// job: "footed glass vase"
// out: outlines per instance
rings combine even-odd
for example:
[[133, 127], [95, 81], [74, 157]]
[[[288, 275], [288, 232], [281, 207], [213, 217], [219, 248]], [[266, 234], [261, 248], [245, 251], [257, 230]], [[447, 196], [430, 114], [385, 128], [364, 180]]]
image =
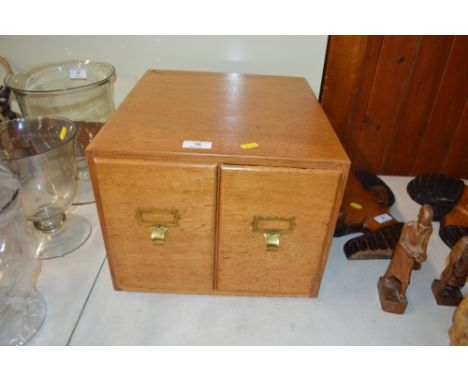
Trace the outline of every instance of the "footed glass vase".
[[39, 259], [46, 259], [62, 256], [71, 252], [83, 244], [91, 234], [91, 224], [84, 218], [78, 215], [65, 214], [65, 210], [70, 206], [77, 192], [77, 169], [75, 159], [75, 142], [77, 131], [76, 125], [72, 121], [62, 118], [50, 118], [20, 118], [3, 122], [0, 126], [0, 159], [4, 160], [8, 167], [18, 178], [21, 188], [21, 200], [27, 219], [33, 222], [34, 226], [39, 231]]

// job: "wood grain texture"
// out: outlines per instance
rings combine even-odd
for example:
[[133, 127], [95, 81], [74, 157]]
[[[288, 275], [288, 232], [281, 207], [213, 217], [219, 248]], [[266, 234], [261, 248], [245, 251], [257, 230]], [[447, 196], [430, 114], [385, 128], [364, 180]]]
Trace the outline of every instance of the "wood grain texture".
[[[323, 82], [324, 86], [321, 93], [322, 101], [322, 106], [327, 114], [330, 115], [330, 121], [336, 132], [340, 140], [344, 140], [349, 115], [352, 111], [353, 103], [353, 95], [358, 86], [360, 80], [359, 71], [364, 61], [369, 37], [367, 36], [335, 36], [329, 42], [327, 54], [327, 59], [329, 63]], [[335, 107], [332, 113], [328, 111], [329, 107]], [[334, 91], [339, 88], [341, 91]]]
[[468, 179], [468, 101], [465, 101], [464, 110], [456, 128], [453, 138], [443, 164], [442, 170], [446, 175], [458, 176], [465, 179]]
[[428, 36], [421, 39], [418, 53], [414, 63], [414, 69], [409, 82], [407, 93], [397, 117], [397, 121], [392, 132], [392, 138], [386, 146], [385, 170], [387, 174], [398, 174], [402, 173], [409, 174], [418, 152], [418, 148], [427, 125], [445, 67], [453, 40], [453, 36]]
[[442, 227], [447, 226], [459, 226], [468, 227], [468, 186], [465, 186], [462, 194], [459, 200], [453, 209], [448, 213], [444, 217], [441, 223]]
[[[148, 71], [87, 148], [87, 155], [115, 289], [183, 293], [258, 295], [290, 295], [317, 296], [349, 170], [350, 162], [328, 120], [304, 79], [298, 78], [195, 72]], [[264, 201], [271, 200], [271, 209], [264, 209], [264, 213], [294, 213], [300, 218], [301, 226], [294, 237], [297, 242], [290, 242], [287, 255], [281, 264], [267, 263], [263, 269], [256, 263], [258, 274], [264, 275], [260, 282], [238, 288], [226, 287], [224, 275], [237, 273], [236, 265], [232, 268], [224, 262], [226, 253], [221, 242], [239, 227], [235, 219], [225, 218], [227, 212], [245, 219], [244, 208], [254, 208], [261, 193]], [[136, 208], [177, 209], [181, 216], [180, 227], [169, 228], [165, 246], [154, 246], [150, 239], [150, 230], [137, 224], [135, 214]], [[247, 175], [239, 184], [225, 185], [221, 177], [230, 164], [242, 167], [241, 174], [260, 174], [253, 177]], [[181, 143], [186, 140], [213, 142], [212, 150], [184, 149]], [[240, 232], [235, 240], [241, 248], [251, 239]], [[235, 206], [229, 204], [237, 189], [245, 193]], [[254, 141], [260, 146], [251, 150], [243, 150], [239, 145]], [[253, 260], [258, 255], [255, 246], [250, 249]], [[256, 234], [256, 245], [264, 240], [261, 234]], [[249, 189], [241, 189], [246, 181], [250, 181]], [[282, 211], [279, 202], [290, 208]]]
[[357, 147], [366, 165], [366, 169], [375, 173], [381, 173], [384, 156], [382, 150], [389, 140], [391, 132], [394, 127], [397, 115], [408, 84], [407, 78], [411, 70], [418, 39], [414, 37], [398, 36], [392, 36], [384, 39], [380, 53], [379, 62], [375, 73], [372, 91], [369, 98], [366, 114]]
[[[334, 131], [304, 78], [288, 77], [195, 72], [162, 71], [150, 70], [143, 77], [112, 116], [88, 148], [88, 152], [98, 152], [102, 154], [116, 154], [155, 157], [174, 160], [208, 161], [243, 161], [262, 160], [274, 165], [290, 165], [295, 161], [308, 162], [310, 166], [334, 166], [349, 162], [346, 154], [341, 146]], [[214, 143], [211, 150], [182, 149], [183, 140], [208, 141]], [[255, 141], [260, 146], [254, 150], [244, 150], [239, 145]]]
[[416, 175], [426, 172], [443, 172], [467, 179], [466, 152], [468, 127], [464, 110], [468, 94], [468, 36], [380, 36], [380, 41], [374, 36], [331, 36], [329, 54], [325, 71], [321, 101], [341, 140], [355, 167], [390, 175]]
[[449, 253], [448, 259], [448, 263], [441, 275], [439, 279], [435, 279], [432, 284], [432, 289], [434, 297], [439, 305], [452, 306], [458, 306], [463, 299], [463, 295], [461, 291], [465, 284], [468, 276], [468, 236], [461, 237]]
[[432, 224], [433, 211], [431, 205], [423, 205], [420, 209], [417, 221], [411, 221], [404, 224], [398, 243], [395, 247], [391, 260], [385, 273], [379, 280], [378, 285], [378, 291], [381, 304], [382, 310], [392, 313], [403, 314], [406, 308], [408, 301], [406, 296], [406, 292], [410, 282], [412, 270], [414, 269], [415, 263], [421, 263], [425, 261], [427, 257], [427, 248], [430, 237], [433, 231]]
[[412, 169], [412, 174], [418, 174], [422, 172], [437, 172], [443, 164], [458, 124], [465, 104], [468, 96], [468, 36], [462, 37], [456, 36], [453, 42], [445, 70], [431, 114], [430, 119], [420, 146], [417, 158]]
[[[101, 212], [101, 223], [106, 241], [106, 248], [111, 267], [115, 289], [132, 289], [186, 291], [206, 292], [213, 289], [214, 245], [216, 194], [216, 166], [137, 160], [113, 160], [94, 158], [94, 183], [99, 190], [99, 208]], [[169, 227], [164, 246], [155, 246], [152, 242], [150, 229], [137, 224], [136, 213], [137, 208], [166, 209], [176, 208], [181, 216], [179, 227]]]
[[[350, 174], [343, 198], [341, 212], [339, 220], [345, 225], [350, 227], [356, 227], [356, 231], [360, 231], [364, 228], [373, 231], [384, 226], [390, 225], [395, 223], [395, 219], [390, 212], [388, 207], [380, 205], [374, 190], [366, 190], [362, 184], [356, 176]], [[377, 222], [374, 218], [383, 214], [389, 215], [392, 219], [382, 223]]]
[[[332, 170], [288, 169], [222, 165], [221, 169], [219, 226], [218, 273], [217, 287], [218, 291], [255, 293], [259, 294], [275, 292], [284, 295], [316, 295], [320, 283], [323, 253], [329, 231], [335, 227], [332, 219], [341, 172]], [[287, 218], [295, 217], [297, 225], [292, 233], [285, 234], [281, 237], [279, 249], [275, 251], [267, 251], [263, 233], [253, 232], [252, 223], [254, 216], [277, 216]], [[283, 227], [285, 223], [272, 223]]]
[[[368, 101], [373, 89], [374, 78], [377, 68], [377, 64], [379, 59], [382, 46], [384, 40], [382, 36], [369, 36], [367, 40], [365, 55], [359, 69], [359, 81], [352, 95], [353, 101], [352, 113], [350, 115], [346, 126], [344, 146], [348, 153], [352, 159], [352, 163], [356, 165], [364, 161], [364, 154], [359, 149], [358, 144], [361, 134], [362, 124], [366, 125], [369, 121], [367, 111]], [[333, 110], [334, 106], [330, 104], [330, 109]]]

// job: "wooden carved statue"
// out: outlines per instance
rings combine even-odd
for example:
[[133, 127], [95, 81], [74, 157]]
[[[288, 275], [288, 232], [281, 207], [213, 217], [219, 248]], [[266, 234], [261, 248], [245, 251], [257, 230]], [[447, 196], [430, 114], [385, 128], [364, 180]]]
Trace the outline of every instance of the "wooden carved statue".
[[426, 260], [426, 254], [428, 242], [432, 231], [432, 227], [433, 211], [431, 205], [423, 205], [420, 210], [418, 220], [404, 224], [399, 240], [394, 250], [392, 259], [385, 274], [379, 279], [378, 286], [379, 296], [381, 304], [383, 310], [392, 313], [403, 314], [407, 305], [406, 291], [410, 283], [411, 273], [415, 263], [421, 263]]
[[463, 236], [452, 249], [449, 255], [448, 264], [441, 275], [441, 279], [434, 280], [432, 284], [432, 290], [436, 300], [439, 305], [456, 306], [460, 303], [463, 298], [460, 288], [464, 287], [468, 274], [468, 236]]
[[372, 173], [362, 170], [350, 171], [334, 235], [336, 237], [362, 231], [363, 235], [348, 240], [344, 246], [345, 255], [349, 260], [384, 259], [390, 259], [394, 248], [400, 235], [403, 224], [397, 221], [392, 215], [389, 210], [396, 200], [393, 193], [389, 187], [378, 177]]
[[450, 248], [454, 246], [462, 236], [468, 235], [468, 188], [461, 179], [442, 174], [434, 173], [427, 173], [416, 177], [408, 184], [407, 191], [410, 197], [419, 204], [428, 204], [432, 206], [434, 211], [434, 221], [440, 221], [439, 235], [444, 243]]
[[453, 318], [453, 324], [449, 331], [449, 336], [451, 340], [450, 345], [459, 346], [468, 346], [468, 296], [465, 296], [455, 311]]

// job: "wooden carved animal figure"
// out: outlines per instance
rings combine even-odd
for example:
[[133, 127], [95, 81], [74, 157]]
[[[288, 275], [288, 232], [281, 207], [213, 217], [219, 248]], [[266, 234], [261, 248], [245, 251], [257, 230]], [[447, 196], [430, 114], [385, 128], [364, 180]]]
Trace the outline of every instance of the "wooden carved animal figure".
[[403, 314], [407, 305], [406, 291], [410, 283], [411, 273], [415, 263], [416, 262], [420, 263], [426, 260], [426, 255], [428, 243], [432, 230], [433, 211], [431, 206], [423, 205], [420, 210], [418, 220], [404, 224], [398, 243], [395, 248], [392, 259], [385, 274], [379, 279], [378, 286], [379, 296], [382, 309], [387, 312]]

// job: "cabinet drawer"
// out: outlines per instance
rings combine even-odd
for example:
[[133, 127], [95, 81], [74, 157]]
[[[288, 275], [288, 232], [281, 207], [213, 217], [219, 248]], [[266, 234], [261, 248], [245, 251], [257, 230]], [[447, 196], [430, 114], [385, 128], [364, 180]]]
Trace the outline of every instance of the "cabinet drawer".
[[[334, 170], [304, 169], [221, 165], [220, 172], [219, 218], [217, 265], [217, 290], [231, 293], [294, 295], [317, 295], [326, 260], [331, 232], [334, 227], [332, 216], [336, 204], [337, 192], [342, 172]], [[270, 240], [270, 248], [266, 244], [266, 237]]]
[[[171, 292], [208, 292], [213, 290], [214, 249], [216, 196], [216, 165], [204, 165], [177, 163], [170, 163], [148, 160], [94, 158], [94, 183], [97, 188], [100, 216], [115, 289], [164, 291]], [[163, 241], [164, 227], [167, 228]]]

